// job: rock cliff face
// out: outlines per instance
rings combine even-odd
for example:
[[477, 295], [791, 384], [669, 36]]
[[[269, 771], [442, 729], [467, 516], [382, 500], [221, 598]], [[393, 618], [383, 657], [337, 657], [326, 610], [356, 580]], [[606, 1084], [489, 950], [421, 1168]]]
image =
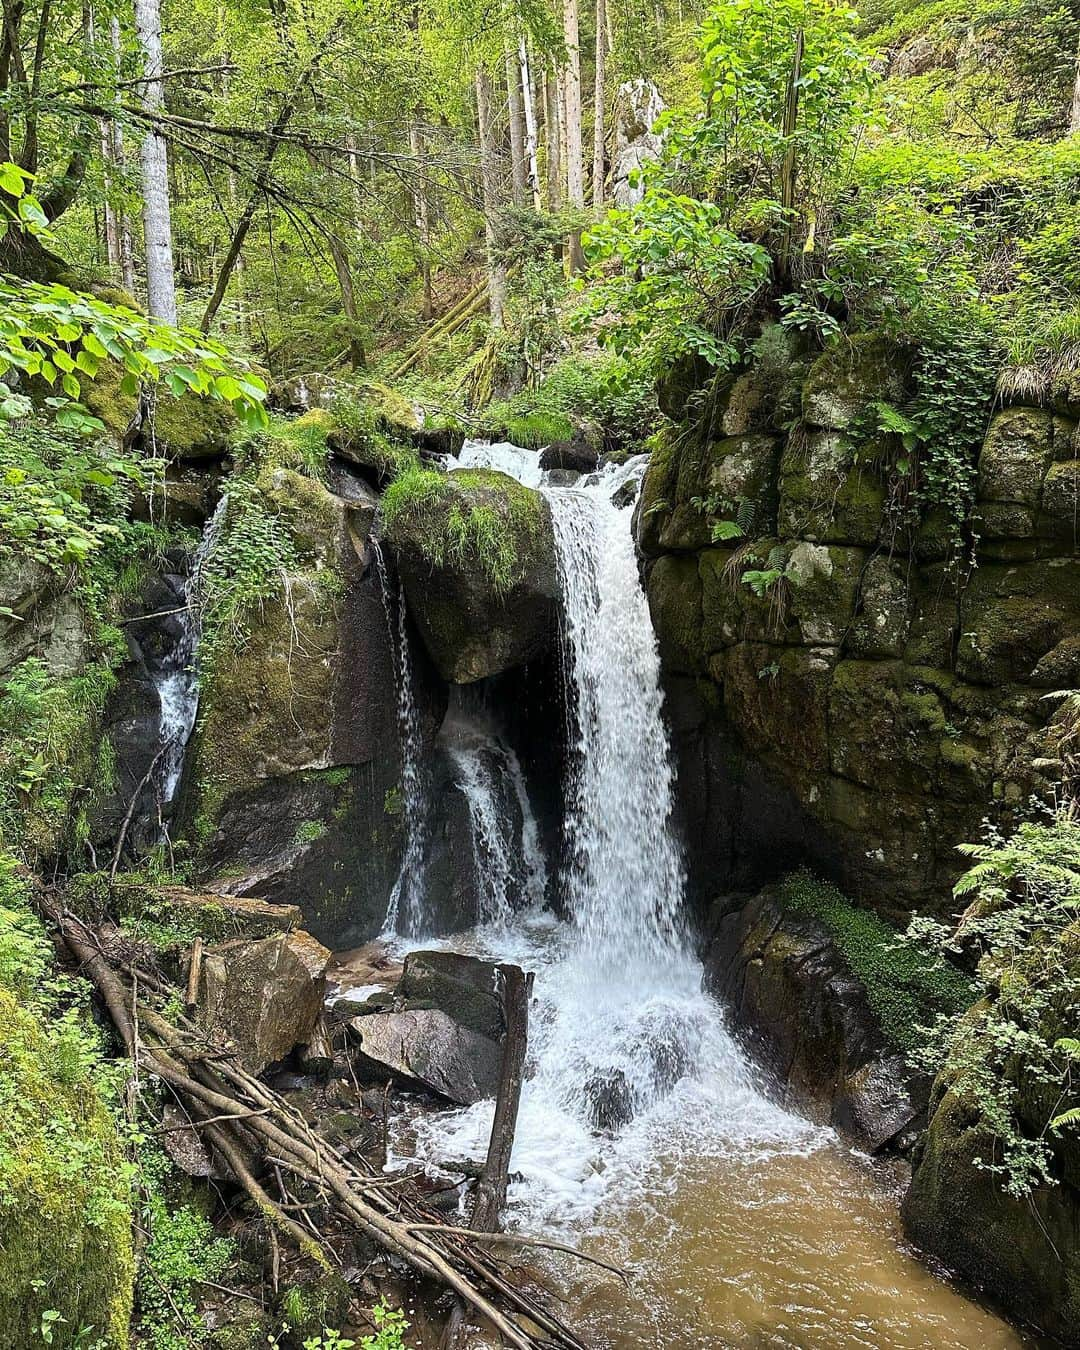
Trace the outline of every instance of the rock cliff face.
[[370, 554], [371, 506], [350, 504], [311, 480], [279, 469], [266, 491], [275, 494], [281, 518], [292, 521], [309, 563], [288, 578], [287, 590], [261, 607], [244, 648], [227, 656], [202, 694], [197, 732], [188, 759], [183, 806], [202, 842], [206, 875], [216, 888], [300, 905], [312, 934], [331, 945], [345, 946], [365, 940], [378, 932], [400, 863], [400, 751], [393, 658], [382, 595]]
[[[904, 353], [864, 337], [813, 359], [784, 351], [738, 376], [689, 431], [674, 434], [653, 454], [637, 512], [637, 532], [666, 675], [680, 773], [681, 809], [699, 890], [752, 885], [798, 859], [811, 858], [837, 875], [851, 894], [889, 914], [945, 898], [959, 868], [954, 845], [974, 835], [989, 809], [1005, 815], [1046, 785], [1033, 762], [1044, 754], [1049, 690], [1074, 686], [1080, 673], [1080, 575], [1076, 520], [1080, 489], [1079, 403], [1064, 390], [1054, 407], [1007, 406], [993, 413], [978, 462], [975, 566], [955, 567], [949, 557], [948, 522], [933, 512], [911, 528], [902, 516], [896, 456], [873, 413], [883, 404], [902, 405], [910, 380]], [[673, 412], [687, 399], [674, 382], [666, 397]]]

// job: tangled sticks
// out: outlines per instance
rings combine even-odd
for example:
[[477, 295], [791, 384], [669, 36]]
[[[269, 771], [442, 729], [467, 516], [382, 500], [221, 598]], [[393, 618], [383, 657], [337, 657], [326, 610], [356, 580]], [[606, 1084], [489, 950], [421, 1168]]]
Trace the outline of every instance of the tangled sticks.
[[[441, 1283], [518, 1350], [561, 1347], [565, 1350], [586, 1350], [572, 1330], [509, 1279], [504, 1264], [484, 1249], [495, 1243], [544, 1247], [569, 1252], [612, 1270], [603, 1263], [558, 1243], [476, 1230], [495, 1227], [494, 1216], [504, 1195], [524, 1053], [524, 1028], [513, 1008], [526, 1006], [527, 985], [523, 977], [502, 981], [508, 1016], [504, 1066], [491, 1144], [480, 1180], [473, 1228], [454, 1227], [425, 1206], [417, 1192], [400, 1178], [389, 1179], [361, 1158], [347, 1158], [313, 1131], [300, 1112], [243, 1067], [236, 1054], [210, 1045], [185, 1018], [175, 1026], [154, 1009], [141, 990], [161, 994], [173, 992], [157, 973], [109, 957], [98, 932], [69, 911], [42, 901], [42, 908], [102, 998], [123, 1045], [137, 1070], [157, 1077], [189, 1117], [191, 1124], [226, 1164], [276, 1239], [283, 1236], [326, 1270], [337, 1269], [337, 1260], [310, 1216], [320, 1208], [411, 1267], [418, 1274]], [[314, 1198], [301, 1206], [276, 1202], [257, 1177], [262, 1165], [294, 1180]], [[310, 1226], [304, 1227], [287, 1209], [305, 1212]], [[528, 1330], [516, 1318], [528, 1318]]]

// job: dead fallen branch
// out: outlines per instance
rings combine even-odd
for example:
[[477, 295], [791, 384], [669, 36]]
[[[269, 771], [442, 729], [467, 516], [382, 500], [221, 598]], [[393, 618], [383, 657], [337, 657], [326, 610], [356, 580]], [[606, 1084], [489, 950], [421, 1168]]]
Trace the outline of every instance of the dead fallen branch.
[[[301, 1211], [310, 1222], [310, 1209], [320, 1204], [332, 1217], [407, 1264], [420, 1276], [439, 1282], [518, 1350], [548, 1346], [585, 1350], [571, 1329], [506, 1276], [503, 1264], [481, 1245], [475, 1232], [439, 1222], [438, 1215], [427, 1209], [414, 1187], [389, 1188], [386, 1178], [360, 1157], [346, 1157], [315, 1133], [299, 1111], [248, 1071], [233, 1053], [209, 1045], [189, 1020], [170, 1023], [140, 993], [140, 973], [112, 960], [92, 928], [78, 917], [42, 899], [42, 907], [101, 996], [123, 1046], [143, 1074], [153, 1075], [164, 1085], [230, 1171], [274, 1236], [285, 1239], [325, 1269], [340, 1268], [328, 1242], [316, 1226], [305, 1227], [283, 1207], [292, 1197], [275, 1200], [261, 1182], [259, 1172], [272, 1157], [274, 1168], [314, 1194], [313, 1204]], [[495, 1166], [503, 1168], [503, 1195], [508, 1147], [504, 1136], [495, 1150]], [[506, 1077], [508, 1093], [520, 1092], [519, 1063]]]

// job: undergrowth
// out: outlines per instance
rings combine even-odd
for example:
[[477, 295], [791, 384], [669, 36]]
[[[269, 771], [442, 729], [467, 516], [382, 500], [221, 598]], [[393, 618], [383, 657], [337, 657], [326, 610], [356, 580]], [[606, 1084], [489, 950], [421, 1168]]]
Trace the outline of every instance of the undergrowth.
[[917, 1049], [923, 1040], [921, 1029], [939, 1013], [957, 1015], [969, 1007], [976, 993], [971, 981], [960, 971], [944, 962], [928, 958], [926, 951], [902, 942], [899, 933], [875, 915], [854, 905], [835, 888], [802, 869], [784, 880], [780, 895], [786, 909], [817, 919], [826, 929], [851, 970], [865, 988], [868, 1002], [883, 1034], [892, 1045], [906, 1053]]

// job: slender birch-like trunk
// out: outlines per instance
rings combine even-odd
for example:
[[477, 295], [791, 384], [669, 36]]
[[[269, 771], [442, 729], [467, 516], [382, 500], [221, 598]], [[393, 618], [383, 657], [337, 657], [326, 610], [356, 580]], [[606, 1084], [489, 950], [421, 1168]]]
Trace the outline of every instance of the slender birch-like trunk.
[[[585, 203], [583, 150], [579, 19], [578, 0], [564, 0], [563, 16], [564, 24], [564, 39], [567, 50], [567, 63], [564, 73], [564, 99], [566, 135], [566, 177], [568, 202], [573, 206], [581, 208]], [[568, 266], [571, 273], [580, 272], [584, 265], [579, 231], [573, 231], [569, 241]]]
[[506, 74], [509, 116], [509, 130], [511, 153], [512, 190], [514, 203], [519, 206], [525, 206], [528, 200], [528, 180], [526, 162], [526, 133], [523, 92], [521, 82], [519, 62], [508, 41], [504, 49], [504, 62]]
[[1080, 44], [1078, 44], [1076, 63], [1076, 69], [1069, 124], [1069, 134], [1080, 132]]
[[521, 79], [526, 138], [526, 165], [529, 188], [535, 210], [539, 211], [542, 203], [537, 154], [538, 146], [538, 132], [534, 91], [526, 41], [523, 36], [519, 43], [518, 57]]
[[492, 90], [490, 74], [482, 64], [477, 69], [475, 82], [476, 88], [478, 132], [486, 245], [488, 258], [490, 320], [494, 327], [503, 327], [506, 302], [506, 282], [505, 267], [498, 257], [498, 244], [496, 222], [499, 205], [499, 180], [492, 108]]
[[605, 160], [606, 63], [607, 51], [607, 9], [606, 0], [596, 0], [595, 13], [596, 23], [594, 109], [593, 178], [593, 202], [595, 207], [602, 208], [605, 198], [606, 165]]
[[[141, 155], [147, 296], [148, 311], [153, 318], [175, 325], [177, 317], [168, 177], [168, 154], [165, 140], [156, 126], [151, 125], [143, 139]], [[143, 108], [152, 116], [162, 110], [164, 99], [161, 17], [159, 0], [134, 0], [135, 26], [144, 59], [145, 81], [141, 84]]]

